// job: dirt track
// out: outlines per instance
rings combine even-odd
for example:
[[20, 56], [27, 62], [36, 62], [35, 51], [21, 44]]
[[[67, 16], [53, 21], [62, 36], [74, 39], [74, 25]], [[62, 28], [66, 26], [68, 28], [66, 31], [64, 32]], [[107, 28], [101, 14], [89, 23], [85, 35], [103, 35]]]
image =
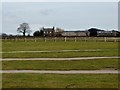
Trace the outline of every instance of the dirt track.
[[[0, 70], [0, 73], [38, 73], [45, 74], [43, 73], [56, 74], [118, 74], [118, 70], [77, 70], [63, 71], [55, 70], [57, 71], [53, 70], [2, 70], [4, 71]], [[99, 59], [114, 58], [120, 58], [120, 56], [113, 56], [111, 57], [85, 57], [71, 58], [6, 58], [2, 59], [2, 58], [0, 59], [1, 61], [5, 61], [20, 60], [88, 60]]]
[[[54, 52], [90, 52], [101, 51], [105, 51], [101, 49], [93, 49], [87, 50], [89, 49], [85, 50], [55, 50], [43, 51], [14, 51], [4, 52], [0, 52], [1, 53], [44, 53], [47, 52], [45, 53]], [[104, 50], [108, 50], [110, 49], [106, 49]]]
[[56, 70], [58, 71], [46, 70], [5, 70], [1, 71], [0, 69], [0, 73], [38, 73], [45, 74], [43, 73], [56, 74], [118, 74], [118, 70], [74, 70], [66, 71], [62, 71]]
[[84, 57], [70, 58], [4, 58], [2, 59], [1, 57], [0, 61], [3, 60], [1, 61], [6, 61], [19, 60], [87, 60], [100, 59], [104, 59], [111, 58], [115, 58], [119, 59], [120, 57], [120, 56], [112, 56], [110, 57]]

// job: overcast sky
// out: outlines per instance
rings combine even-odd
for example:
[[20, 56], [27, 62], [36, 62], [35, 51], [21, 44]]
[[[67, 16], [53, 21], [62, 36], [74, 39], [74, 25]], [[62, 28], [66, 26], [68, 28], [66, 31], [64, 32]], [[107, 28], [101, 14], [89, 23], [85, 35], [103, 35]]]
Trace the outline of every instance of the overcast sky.
[[10, 34], [17, 34], [17, 28], [19, 25], [20, 24], [24, 22], [29, 23], [30, 28], [31, 26], [32, 32], [33, 32], [37, 30], [41, 27], [51, 27], [53, 26], [62, 28], [66, 30], [83, 30], [87, 29], [91, 27], [95, 27], [108, 30], [113, 29], [117, 29], [118, 27], [118, 3], [116, 2], [75, 2], [77, 3], [69, 2], [47, 2], [25, 2], [3, 2], [2, 5], [2, 23], [3, 27], [2, 32]]

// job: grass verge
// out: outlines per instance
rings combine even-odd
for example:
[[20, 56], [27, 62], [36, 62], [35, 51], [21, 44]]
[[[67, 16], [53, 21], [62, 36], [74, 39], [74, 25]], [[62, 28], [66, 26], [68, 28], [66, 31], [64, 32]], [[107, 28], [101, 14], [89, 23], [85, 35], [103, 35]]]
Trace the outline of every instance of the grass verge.
[[36, 60], [28, 61], [2, 61], [2, 69], [5, 70], [17, 70], [15, 69], [20, 70], [93, 70], [108, 69], [118, 69], [118, 59], [97, 59], [93, 60], [80, 60], [64, 61], [56, 61], [58, 60], [54, 61], [46, 60], [40, 61]]

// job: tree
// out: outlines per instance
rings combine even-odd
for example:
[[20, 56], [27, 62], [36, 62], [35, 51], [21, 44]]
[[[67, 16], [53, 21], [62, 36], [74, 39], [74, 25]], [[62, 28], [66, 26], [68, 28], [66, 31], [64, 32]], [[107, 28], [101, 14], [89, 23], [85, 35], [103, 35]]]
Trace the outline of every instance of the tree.
[[56, 36], [61, 36], [61, 35], [64, 31], [64, 29], [58, 28], [56, 28], [55, 33], [56, 31]]
[[33, 34], [33, 36], [40, 36], [40, 31], [35, 31]]
[[28, 23], [22, 23], [22, 25], [21, 23], [17, 29], [18, 34], [19, 33], [23, 33], [23, 35], [24, 37], [27, 32], [29, 36], [31, 32], [31, 31]]
[[41, 30], [39, 31], [35, 31], [33, 34], [33, 36], [43, 36], [43, 31]]
[[9, 36], [5, 33], [2, 33], [1, 36], [4, 37]]

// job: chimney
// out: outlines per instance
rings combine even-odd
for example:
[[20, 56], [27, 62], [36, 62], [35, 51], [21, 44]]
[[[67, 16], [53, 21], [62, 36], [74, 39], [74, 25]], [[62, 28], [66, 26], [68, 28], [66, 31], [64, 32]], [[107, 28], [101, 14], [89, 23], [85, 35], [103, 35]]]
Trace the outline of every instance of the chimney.
[[53, 30], [55, 30], [55, 27], [53, 25]]

